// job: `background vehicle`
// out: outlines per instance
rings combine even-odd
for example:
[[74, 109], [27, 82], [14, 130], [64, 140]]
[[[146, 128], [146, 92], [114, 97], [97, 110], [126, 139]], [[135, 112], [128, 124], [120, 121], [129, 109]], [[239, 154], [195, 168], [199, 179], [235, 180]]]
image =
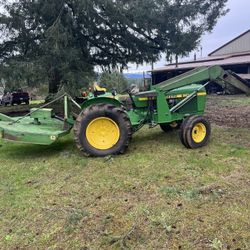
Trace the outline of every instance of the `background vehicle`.
[[2, 105], [8, 106], [6, 105], [10, 104], [8, 105], [12, 105], [16, 104], [19, 105], [23, 103], [27, 104], [28, 106], [30, 98], [28, 93], [26, 92], [9, 92], [5, 94], [4, 94], [2, 98]]

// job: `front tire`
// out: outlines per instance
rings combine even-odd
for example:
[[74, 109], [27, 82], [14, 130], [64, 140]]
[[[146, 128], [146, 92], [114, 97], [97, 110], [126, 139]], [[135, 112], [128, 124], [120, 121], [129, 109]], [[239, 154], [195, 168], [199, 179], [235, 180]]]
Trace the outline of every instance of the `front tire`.
[[123, 153], [125, 152], [131, 140], [132, 136], [132, 127], [129, 119], [126, 113], [122, 108], [107, 104], [99, 104], [97, 105], [93, 105], [87, 108], [81, 112], [76, 121], [74, 127], [75, 141], [78, 148], [84, 155], [91, 156], [96, 156], [103, 157], [109, 155], [113, 155]]
[[211, 126], [209, 121], [205, 118], [201, 116], [194, 115], [186, 118], [183, 123], [181, 127], [180, 134], [180, 139], [181, 141], [185, 147], [193, 149], [205, 146], [208, 142], [210, 138], [211, 132]]

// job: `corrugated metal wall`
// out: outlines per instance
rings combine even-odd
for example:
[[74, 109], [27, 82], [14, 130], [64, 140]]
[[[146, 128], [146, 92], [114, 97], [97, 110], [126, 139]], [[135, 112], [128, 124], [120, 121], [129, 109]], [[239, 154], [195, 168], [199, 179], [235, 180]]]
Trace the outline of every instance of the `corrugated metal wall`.
[[250, 52], [250, 31], [245, 34], [237, 39], [233, 41], [224, 47], [214, 52], [211, 56], [217, 56], [229, 54], [235, 53]]

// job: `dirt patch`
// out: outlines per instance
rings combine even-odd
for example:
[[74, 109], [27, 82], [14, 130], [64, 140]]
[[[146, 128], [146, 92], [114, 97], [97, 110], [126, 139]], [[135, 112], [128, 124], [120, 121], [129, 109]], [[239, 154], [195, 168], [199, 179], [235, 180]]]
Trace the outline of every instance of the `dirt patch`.
[[250, 128], [250, 104], [248, 104], [249, 98], [244, 96], [209, 96], [207, 103], [206, 116], [209, 117], [210, 121], [220, 126], [230, 127], [237, 128]]

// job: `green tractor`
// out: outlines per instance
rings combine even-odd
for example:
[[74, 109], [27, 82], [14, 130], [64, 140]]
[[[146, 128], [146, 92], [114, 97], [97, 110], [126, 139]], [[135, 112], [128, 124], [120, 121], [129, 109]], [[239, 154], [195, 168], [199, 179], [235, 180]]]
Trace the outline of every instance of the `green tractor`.
[[[54, 113], [52, 109], [45, 108], [47, 104], [38, 109], [33, 109], [28, 115], [21, 117], [13, 118], [0, 114], [0, 136], [5, 140], [44, 145], [49, 145], [70, 132], [73, 127], [76, 144], [79, 150], [88, 156], [103, 156], [124, 153], [129, 145], [133, 134], [147, 124], [152, 128], [159, 125], [165, 133], [176, 128], [180, 128], [180, 139], [184, 146], [192, 149], [201, 147], [207, 144], [211, 133], [211, 127], [209, 121], [203, 116], [206, 105], [206, 91], [205, 87], [212, 81], [216, 82], [224, 86], [229, 85], [239, 89], [250, 95], [250, 90], [243, 80], [217, 66], [199, 68], [156, 85], [151, 85], [149, 90], [144, 92], [129, 92], [130, 100], [129, 108], [125, 106], [123, 102], [119, 100], [115, 93], [109, 93], [105, 90], [96, 86], [95, 91], [89, 95], [87, 100], [82, 105], [78, 105], [69, 95], [65, 94], [56, 99], [64, 98], [64, 118], [57, 117]], [[69, 99], [82, 111], [75, 120], [70, 110]]]

